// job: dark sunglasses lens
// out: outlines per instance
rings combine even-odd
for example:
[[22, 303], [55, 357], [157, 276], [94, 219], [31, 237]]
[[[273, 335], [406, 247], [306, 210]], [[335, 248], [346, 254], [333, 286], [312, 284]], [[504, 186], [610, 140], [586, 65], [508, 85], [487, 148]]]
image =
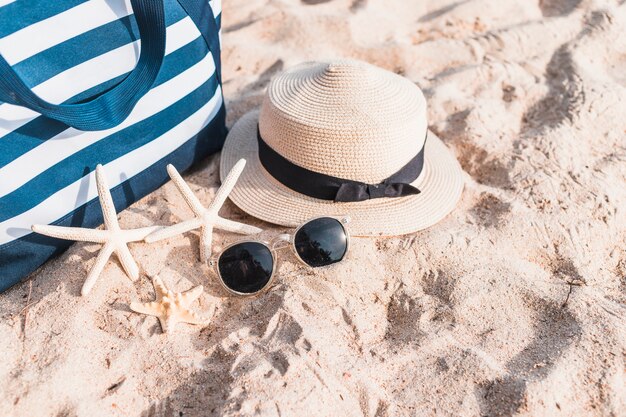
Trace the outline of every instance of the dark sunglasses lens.
[[245, 242], [232, 246], [223, 252], [218, 261], [218, 267], [223, 282], [230, 289], [236, 292], [246, 294], [253, 294], [263, 289], [269, 282], [273, 273], [274, 262], [271, 251], [263, 244], [256, 242]]
[[295, 247], [301, 259], [309, 265], [314, 267], [326, 266], [341, 261], [346, 253], [348, 244], [346, 231], [340, 221], [332, 218], [319, 218], [311, 221], [302, 226], [295, 235], [294, 240]]

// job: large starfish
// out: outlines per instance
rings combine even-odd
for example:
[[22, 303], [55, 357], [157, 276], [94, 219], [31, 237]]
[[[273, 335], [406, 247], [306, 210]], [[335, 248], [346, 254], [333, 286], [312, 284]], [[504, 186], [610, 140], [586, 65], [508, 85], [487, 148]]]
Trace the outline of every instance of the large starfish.
[[126, 274], [134, 280], [139, 277], [139, 269], [127, 245], [130, 242], [142, 241], [148, 234], [156, 230], [158, 226], [147, 227], [135, 229], [120, 229], [115, 208], [107, 183], [103, 167], [97, 164], [96, 171], [96, 184], [104, 221], [104, 230], [48, 225], [33, 225], [32, 230], [37, 233], [57, 238], [69, 240], [102, 243], [103, 245], [97, 257], [95, 262], [86, 279], [81, 290], [83, 297], [89, 293], [113, 252], [115, 252]]
[[167, 332], [173, 329], [176, 323], [183, 322], [192, 324], [207, 325], [210, 319], [200, 317], [188, 308], [201, 294], [203, 290], [202, 284], [191, 289], [181, 293], [174, 292], [166, 288], [164, 284], [160, 278], [157, 276], [153, 278], [153, 284], [155, 291], [156, 300], [148, 303], [131, 302], [130, 309], [138, 313], [155, 316], [159, 319], [163, 332]]
[[173, 165], [168, 165], [167, 170], [172, 180], [193, 212], [195, 217], [171, 226], [159, 229], [146, 237], [144, 241], [151, 243], [199, 228], [201, 228], [200, 243], [200, 260], [204, 262], [210, 258], [211, 252], [212, 234], [214, 228], [242, 234], [257, 234], [263, 229], [219, 217], [218, 212], [235, 185], [244, 168], [246, 163], [245, 159], [240, 159], [229, 173], [216, 193], [215, 197], [207, 208], [203, 206]]

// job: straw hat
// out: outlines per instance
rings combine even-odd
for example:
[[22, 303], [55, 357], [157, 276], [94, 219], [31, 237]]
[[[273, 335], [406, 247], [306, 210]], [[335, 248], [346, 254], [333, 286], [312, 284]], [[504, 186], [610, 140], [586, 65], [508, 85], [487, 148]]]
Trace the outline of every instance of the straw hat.
[[[350, 233], [356, 235], [400, 235], [424, 229], [438, 222], [454, 208], [463, 190], [463, 179], [461, 167], [442, 142], [427, 127], [425, 98], [420, 89], [410, 81], [398, 75], [360, 61], [343, 60], [339, 61], [305, 63], [283, 73], [272, 80], [260, 109], [244, 115], [230, 131], [222, 152], [220, 174], [223, 179], [239, 159], [244, 158], [249, 162], [230, 196], [231, 200], [244, 211], [265, 221], [286, 226], [296, 226], [313, 217], [328, 215], [351, 216]], [[359, 201], [349, 198], [316, 198], [320, 183], [329, 178], [332, 184], [345, 180], [361, 188], [357, 194], [371, 195]], [[407, 181], [402, 196], [384, 197], [377, 190], [387, 188], [385, 180], [404, 170], [411, 166], [411, 181]], [[423, 166], [418, 160], [421, 152]], [[394, 191], [383, 191], [384, 196]]]

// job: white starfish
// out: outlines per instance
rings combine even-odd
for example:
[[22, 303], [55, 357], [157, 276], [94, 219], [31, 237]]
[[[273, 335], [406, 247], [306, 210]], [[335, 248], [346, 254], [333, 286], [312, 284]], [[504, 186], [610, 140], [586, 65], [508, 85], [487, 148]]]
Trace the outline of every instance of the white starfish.
[[176, 323], [183, 322], [192, 324], [207, 325], [210, 319], [200, 317], [188, 308], [201, 294], [204, 286], [200, 285], [181, 293], [174, 292], [166, 288], [160, 277], [156, 276], [153, 280], [156, 299], [152, 302], [147, 303], [131, 302], [130, 309], [137, 313], [155, 316], [159, 319], [163, 332], [167, 332], [173, 329]]
[[120, 229], [113, 201], [106, 180], [104, 170], [100, 164], [96, 166], [96, 183], [105, 226], [103, 230], [49, 225], [33, 225], [32, 230], [37, 233], [57, 238], [69, 240], [102, 243], [103, 245], [98, 256], [83, 285], [80, 293], [84, 296], [89, 293], [113, 252], [115, 252], [125, 272], [134, 280], [139, 277], [139, 269], [127, 245], [130, 242], [142, 241], [148, 234], [156, 230], [158, 226], [147, 227], [135, 229]]
[[245, 159], [240, 159], [229, 173], [216, 193], [215, 197], [207, 208], [203, 206], [172, 164], [168, 165], [167, 170], [172, 180], [195, 215], [193, 218], [168, 227], [162, 228], [152, 233], [145, 238], [146, 242], [151, 243], [199, 228], [201, 228], [200, 243], [200, 260], [204, 262], [211, 256], [212, 233], [214, 228], [242, 234], [257, 234], [263, 229], [219, 217], [218, 212], [235, 185], [244, 168], [246, 163]]

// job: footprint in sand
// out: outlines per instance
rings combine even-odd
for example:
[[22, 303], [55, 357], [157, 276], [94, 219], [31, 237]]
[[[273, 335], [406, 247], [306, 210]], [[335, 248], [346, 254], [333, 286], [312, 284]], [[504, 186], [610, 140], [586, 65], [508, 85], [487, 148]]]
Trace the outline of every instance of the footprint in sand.
[[480, 385], [476, 393], [481, 409], [481, 415], [496, 416], [512, 416], [525, 405], [527, 386], [529, 382], [541, 380], [549, 374], [554, 365], [564, 353], [568, 347], [579, 339], [581, 334], [581, 329], [580, 325], [569, 311], [558, 304], [541, 298], [533, 294], [528, 293], [525, 298], [528, 307], [534, 312], [533, 317], [534, 334], [530, 343], [525, 346], [522, 350], [505, 365], [508, 375], [491, 381], [487, 381]]
[[548, 17], [563, 16], [567, 15], [574, 11], [581, 2], [581, 0], [539, 0], [539, 7], [544, 17]]

